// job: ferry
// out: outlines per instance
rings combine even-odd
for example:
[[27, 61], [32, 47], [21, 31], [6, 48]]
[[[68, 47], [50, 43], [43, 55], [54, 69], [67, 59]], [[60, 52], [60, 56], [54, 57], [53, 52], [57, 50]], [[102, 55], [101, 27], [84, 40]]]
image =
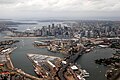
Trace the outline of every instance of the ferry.
[[85, 77], [89, 77], [89, 73], [85, 70], [83, 70], [84, 75], [82, 76]]
[[99, 47], [104, 48], [108, 48], [110, 46], [106, 45], [99, 45]]
[[86, 52], [90, 52], [92, 50], [90, 49], [86, 49]]
[[47, 46], [47, 50], [51, 51], [52, 48], [49, 46]]

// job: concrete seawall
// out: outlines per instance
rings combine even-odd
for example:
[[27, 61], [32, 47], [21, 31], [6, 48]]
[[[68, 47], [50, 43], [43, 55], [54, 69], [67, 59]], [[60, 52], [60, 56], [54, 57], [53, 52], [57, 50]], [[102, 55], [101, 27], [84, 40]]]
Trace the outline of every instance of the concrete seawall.
[[15, 68], [11, 60], [11, 59], [10, 55], [12, 51], [16, 49], [18, 47], [16, 47], [14, 48], [6, 54], [6, 58], [7, 60], [6, 64], [8, 68], [8, 69], [13, 70], [27, 78], [31, 79], [32, 80], [44, 80], [41, 78], [39, 78], [26, 73], [20, 69]]

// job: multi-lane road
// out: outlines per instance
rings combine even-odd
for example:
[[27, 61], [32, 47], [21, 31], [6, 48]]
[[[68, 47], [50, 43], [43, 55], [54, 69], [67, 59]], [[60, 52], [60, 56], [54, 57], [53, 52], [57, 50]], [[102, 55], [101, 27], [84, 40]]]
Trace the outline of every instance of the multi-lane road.
[[76, 60], [81, 56], [82, 56], [83, 52], [84, 54], [84, 49], [83, 49], [77, 53], [74, 53], [72, 54], [68, 57], [66, 59], [67, 64], [63, 65], [61, 63], [61, 66], [58, 71], [57, 74], [58, 78], [61, 80], [66, 80], [65, 76], [64, 78], [64, 73], [69, 65], [71, 63], [75, 63]]

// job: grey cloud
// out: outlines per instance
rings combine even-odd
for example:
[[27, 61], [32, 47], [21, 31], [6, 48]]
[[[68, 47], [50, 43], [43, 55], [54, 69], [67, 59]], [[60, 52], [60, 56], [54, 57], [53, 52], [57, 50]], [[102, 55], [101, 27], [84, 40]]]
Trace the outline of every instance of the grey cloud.
[[0, 0], [0, 4], [9, 4], [16, 3], [18, 1], [16, 0]]
[[[79, 17], [83, 16], [84, 17], [90, 16], [94, 17], [95, 15], [95, 17], [100, 16], [119, 16], [120, 10], [120, 1], [118, 0], [0, 0], [0, 7], [0, 12], [3, 12], [1, 13], [0, 14], [0, 15], [13, 17], [17, 16], [18, 17], [31, 17], [29, 16], [36, 17], [45, 17], [50, 16], [48, 17], [52, 16], [52, 17], [56, 16], [60, 16], [63, 17], [61, 16], [67, 17], [72, 16]], [[11, 15], [9, 15], [9, 12], [11, 12]], [[5, 4], [3, 5], [1, 5], [1, 4]]]

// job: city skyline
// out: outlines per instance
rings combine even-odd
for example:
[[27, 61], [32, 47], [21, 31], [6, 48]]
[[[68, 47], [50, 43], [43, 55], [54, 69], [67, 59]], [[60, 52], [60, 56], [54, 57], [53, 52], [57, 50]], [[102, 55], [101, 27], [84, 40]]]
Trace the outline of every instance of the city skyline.
[[0, 0], [0, 80], [120, 80], [120, 14], [120, 0], [62, 0]]
[[46, 0], [48, 1], [42, 0], [8, 0], [1, 0], [0, 3], [0, 11], [1, 19], [34, 19], [81, 19], [90, 20], [90, 19], [94, 20], [98, 19], [109, 20], [119, 20], [120, 16], [119, 17], [120, 9], [119, 11], [120, 5], [120, 4], [119, 0], [113, 0], [115, 1], [109, 0], [76, 0], [71, 0], [73, 1], [65, 0]]

